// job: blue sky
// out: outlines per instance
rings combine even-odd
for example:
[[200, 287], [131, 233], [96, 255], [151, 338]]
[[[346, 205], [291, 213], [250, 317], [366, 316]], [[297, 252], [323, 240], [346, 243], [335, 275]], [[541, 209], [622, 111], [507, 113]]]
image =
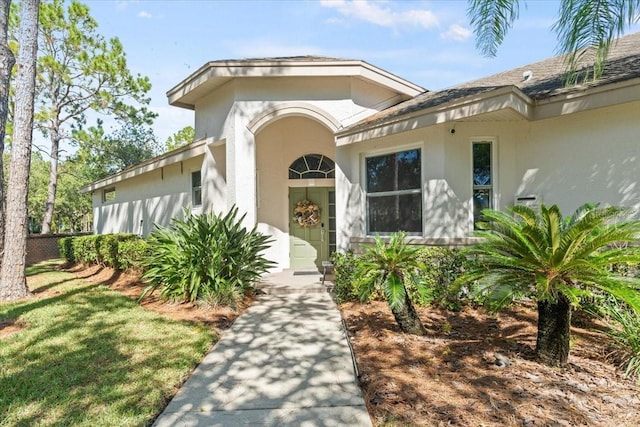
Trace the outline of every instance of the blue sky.
[[211, 1], [200, 0], [184, 1], [161, 0], [137, 1], [84, 0], [99, 25], [99, 32], [107, 37], [118, 37], [124, 45], [129, 66], [133, 72], [148, 76], [152, 83], [152, 108], [160, 115], [154, 126], [155, 133], [161, 141], [186, 125], [193, 125], [193, 112], [168, 106], [166, 92], [206, 62], [213, 60], [279, 56], [319, 55], [351, 59], [361, 59], [431, 90], [443, 89], [469, 80], [543, 59], [555, 55], [557, 42], [551, 27], [556, 18], [559, 2], [550, 0], [530, 0], [521, 9], [519, 19], [494, 58], [485, 58], [477, 50], [466, 13], [467, 1], [393, 1], [349, 0]]

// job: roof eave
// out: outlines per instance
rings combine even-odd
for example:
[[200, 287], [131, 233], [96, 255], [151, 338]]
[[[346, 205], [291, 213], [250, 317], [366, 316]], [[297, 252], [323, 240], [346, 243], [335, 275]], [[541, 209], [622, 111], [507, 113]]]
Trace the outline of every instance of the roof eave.
[[338, 60], [334, 61], [240, 61], [208, 62], [166, 93], [170, 105], [191, 109], [195, 108], [193, 102], [185, 101], [189, 95], [213, 79], [219, 79], [221, 82], [236, 78], [277, 77], [357, 77], [391, 89], [409, 98], [425, 92], [424, 88], [400, 77], [360, 60]]
[[84, 186], [80, 190], [81, 193], [91, 192], [96, 190], [114, 185], [119, 182], [132, 178], [168, 165], [184, 161], [197, 156], [203, 154], [206, 146], [211, 143], [212, 138], [197, 140], [186, 146], [180, 147], [176, 149], [129, 167], [118, 173], [106, 177]]
[[428, 126], [450, 122], [506, 109], [512, 109], [524, 119], [532, 119], [534, 102], [532, 99], [515, 86], [505, 86], [481, 94], [458, 99], [435, 106], [393, 117], [369, 125], [365, 124], [346, 129], [337, 133], [336, 138], [337, 145], [345, 145], [379, 137]]

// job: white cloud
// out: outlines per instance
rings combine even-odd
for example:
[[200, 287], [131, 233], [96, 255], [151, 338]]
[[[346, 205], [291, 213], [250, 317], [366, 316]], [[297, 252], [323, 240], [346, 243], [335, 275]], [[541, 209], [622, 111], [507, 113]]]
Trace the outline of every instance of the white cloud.
[[130, 4], [137, 3], [137, 0], [117, 0], [116, 2], [116, 6], [117, 10], [124, 10], [128, 8]]
[[472, 35], [472, 31], [469, 29], [462, 26], [458, 24], [453, 24], [449, 26], [447, 31], [442, 33], [441, 36], [444, 39], [462, 42], [468, 40]]
[[[336, 9], [342, 15], [349, 18], [354, 18], [380, 26], [396, 29], [408, 26], [430, 29], [438, 26], [438, 19], [432, 11], [424, 9], [415, 9], [400, 11], [394, 11], [390, 6], [398, 3], [372, 2], [368, 0], [359, 0], [355, 1], [343, 0], [321, 0], [320, 4], [324, 7]], [[389, 7], [382, 7], [387, 4]]]
[[146, 11], [142, 10], [143, 11], [138, 12], [137, 17], [142, 18], [148, 19], [152, 18], [152, 14]]

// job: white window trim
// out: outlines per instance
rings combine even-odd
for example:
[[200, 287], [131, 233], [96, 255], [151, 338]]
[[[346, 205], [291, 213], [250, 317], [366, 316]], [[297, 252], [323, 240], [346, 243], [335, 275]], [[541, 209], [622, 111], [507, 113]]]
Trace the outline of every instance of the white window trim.
[[[188, 180], [190, 197], [191, 207], [193, 213], [197, 213], [202, 211], [202, 207], [204, 203], [203, 185], [203, 177], [202, 170], [198, 168], [194, 168], [189, 170]], [[198, 205], [194, 205], [194, 196], [193, 175], [196, 172], [200, 172], [201, 185], [200, 186], [201, 203]]]
[[[360, 153], [360, 179], [363, 197], [362, 198], [362, 213], [364, 217], [364, 235], [368, 237], [379, 236], [388, 236], [392, 234], [391, 232], [387, 233], [370, 233], [369, 228], [368, 203], [368, 193], [366, 175], [366, 162], [367, 158], [381, 156], [413, 150], [419, 150], [421, 159], [420, 164], [420, 188], [411, 190], [402, 190], [402, 194], [414, 194], [419, 192], [421, 196], [422, 213], [421, 214], [422, 231], [418, 233], [416, 232], [406, 232], [407, 236], [423, 236], [426, 228], [425, 201], [425, 150], [423, 144], [411, 144], [384, 148]], [[400, 194], [397, 192], [391, 192], [394, 194]]]
[[468, 169], [470, 174], [469, 185], [470, 190], [469, 207], [469, 231], [474, 232], [474, 212], [473, 195], [474, 191], [473, 178], [473, 147], [474, 143], [478, 143], [487, 142], [491, 143], [491, 168], [492, 196], [491, 200], [494, 210], [500, 210], [499, 184], [498, 138], [495, 136], [475, 136], [470, 138], [469, 139], [469, 160]]
[[[111, 204], [115, 203], [117, 198], [116, 187], [110, 187], [102, 189], [101, 196], [103, 206], [104, 205]], [[112, 200], [107, 200], [107, 194], [110, 194], [108, 193], [113, 193], [114, 195]]]

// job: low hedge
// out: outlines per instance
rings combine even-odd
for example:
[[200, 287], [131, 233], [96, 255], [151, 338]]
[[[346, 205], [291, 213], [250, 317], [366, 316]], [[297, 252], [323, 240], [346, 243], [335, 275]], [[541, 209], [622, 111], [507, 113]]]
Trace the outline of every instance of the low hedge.
[[98, 264], [120, 270], [125, 270], [132, 269], [141, 270], [140, 262], [146, 253], [147, 249], [147, 242], [137, 235], [126, 233], [120, 233], [116, 234], [79, 236], [61, 238], [58, 242], [60, 253], [67, 261], [88, 264]]

